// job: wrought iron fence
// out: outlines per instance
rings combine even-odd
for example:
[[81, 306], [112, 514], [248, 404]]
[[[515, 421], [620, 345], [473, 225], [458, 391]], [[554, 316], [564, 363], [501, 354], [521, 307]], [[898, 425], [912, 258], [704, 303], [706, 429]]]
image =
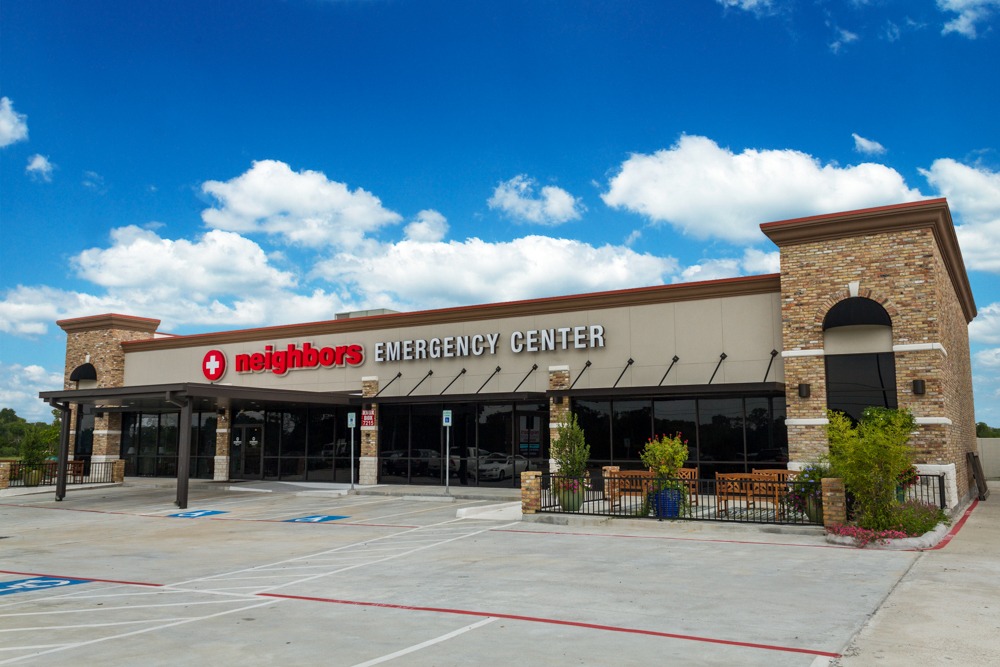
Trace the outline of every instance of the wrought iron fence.
[[[821, 491], [817, 484], [750, 473], [730, 475], [725, 479], [704, 479], [686, 478], [660, 479], [634, 472], [630, 474], [590, 478], [583, 481], [554, 474], [542, 473], [540, 512], [632, 518], [670, 519], [796, 525], [823, 525]], [[934, 505], [942, 509], [946, 508], [945, 479], [944, 475], [920, 475], [917, 484], [897, 492], [897, 501], [913, 501]]]
[[[28, 464], [21, 462], [12, 463], [10, 473], [10, 487], [22, 487], [56, 485], [58, 477], [58, 462], [52, 461], [47, 461], [40, 464]], [[67, 462], [67, 469], [66, 480], [68, 485], [79, 484], [110, 483], [114, 482], [113, 475], [114, 462], [92, 462], [80, 460], [75, 460]]]

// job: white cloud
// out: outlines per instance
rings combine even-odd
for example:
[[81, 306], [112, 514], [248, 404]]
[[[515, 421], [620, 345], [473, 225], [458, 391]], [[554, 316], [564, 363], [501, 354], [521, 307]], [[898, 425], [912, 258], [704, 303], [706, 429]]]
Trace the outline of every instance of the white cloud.
[[859, 39], [858, 35], [845, 29], [835, 28], [836, 36], [833, 42], [830, 43], [829, 48], [835, 54], [840, 52], [845, 45], [855, 42]]
[[555, 225], [579, 218], [585, 209], [579, 199], [575, 198], [568, 192], [555, 186], [545, 186], [540, 189], [540, 195], [536, 197], [535, 190], [537, 182], [526, 175], [521, 174], [499, 184], [488, 202], [490, 208], [499, 210], [516, 221], [550, 225]]
[[103, 194], [106, 190], [105, 179], [99, 173], [92, 171], [85, 171], [81, 183], [85, 187]]
[[949, 158], [935, 160], [929, 169], [920, 171], [937, 190], [949, 200], [949, 205], [961, 222], [956, 229], [967, 268], [1000, 273], [1000, 172], [993, 172], [986, 168], [968, 166]]
[[36, 154], [29, 157], [26, 172], [34, 179], [45, 182], [51, 182], [54, 165], [49, 161], [48, 157], [40, 154]]
[[881, 155], [886, 153], [886, 148], [880, 143], [876, 141], [867, 139], [861, 136], [856, 133], [852, 133], [855, 143], [855, 151], [867, 155]]
[[676, 260], [637, 252], [621, 246], [595, 247], [579, 241], [538, 236], [528, 236], [508, 242], [490, 243], [474, 238], [462, 242], [420, 243], [409, 241], [372, 247], [365, 255], [339, 255], [316, 266], [316, 276], [349, 287], [367, 307], [389, 307], [405, 310], [503, 301], [660, 284], [677, 270]]
[[448, 226], [445, 216], [434, 210], [422, 210], [417, 215], [417, 219], [406, 226], [404, 233], [407, 239], [417, 242], [440, 242], [448, 232]]
[[26, 140], [28, 136], [27, 116], [16, 112], [13, 107], [13, 102], [5, 96], [0, 99], [0, 147], [4, 147], [19, 141]]
[[971, 342], [996, 345], [1000, 344], [1000, 302], [996, 302], [978, 309], [978, 315], [969, 326], [969, 336]]
[[692, 282], [728, 278], [746, 275], [759, 275], [775, 273], [779, 272], [779, 251], [765, 252], [752, 248], [746, 248], [742, 258], [724, 258], [708, 259], [684, 269], [674, 282]]
[[38, 365], [0, 364], [0, 406], [11, 408], [22, 418], [30, 422], [40, 421], [48, 423], [52, 421], [52, 408], [38, 398], [38, 393], [44, 391], [63, 390], [63, 376], [61, 372], [51, 372]]
[[270, 266], [263, 250], [256, 243], [237, 234], [218, 230], [209, 231], [196, 241], [164, 239], [154, 231], [134, 226], [128, 226], [111, 230], [112, 246], [106, 249], [92, 248], [82, 252], [72, 260], [79, 275], [95, 284], [109, 288], [127, 288], [173, 295], [187, 294], [198, 301], [219, 294], [247, 294], [265, 288], [287, 288], [295, 285], [295, 278], [291, 273], [279, 271]]
[[381, 201], [370, 193], [359, 188], [351, 192], [346, 184], [328, 180], [322, 172], [308, 171], [295, 172], [285, 163], [272, 160], [255, 161], [247, 172], [227, 181], [206, 181], [201, 188], [218, 200], [218, 205], [202, 212], [204, 223], [218, 229], [240, 232], [261, 232], [279, 236], [289, 243], [310, 247], [334, 246], [355, 247], [367, 233], [376, 231], [383, 226], [401, 222], [401, 215], [383, 207]]
[[974, 355], [974, 359], [976, 366], [989, 369], [995, 369], [1000, 370], [1000, 348], [992, 348], [979, 351]]
[[669, 149], [650, 154], [633, 154], [621, 166], [602, 198], [608, 206], [625, 209], [646, 216], [653, 222], [669, 223], [685, 234], [700, 239], [715, 237], [736, 243], [760, 241], [759, 225], [764, 222], [809, 215], [911, 201], [923, 198], [919, 191], [908, 188], [899, 172], [872, 162], [843, 168], [834, 164], [822, 165], [818, 159], [796, 150], [765, 150], [747, 149], [737, 154], [706, 137], [684, 135]]
[[937, 6], [941, 11], [958, 14], [943, 26], [942, 34], [957, 33], [971, 39], [978, 38], [978, 25], [989, 20], [995, 10], [1000, 9], [1000, 0], [937, 0]]
[[717, 0], [718, 4], [722, 5], [725, 9], [737, 9], [747, 11], [759, 15], [771, 14], [774, 10], [774, 0]]

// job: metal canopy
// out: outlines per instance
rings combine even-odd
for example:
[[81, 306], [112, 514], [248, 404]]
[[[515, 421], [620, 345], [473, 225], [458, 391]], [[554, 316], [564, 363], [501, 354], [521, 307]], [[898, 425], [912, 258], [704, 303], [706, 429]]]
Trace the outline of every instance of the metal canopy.
[[221, 408], [260, 408], [289, 403], [313, 405], [351, 405], [351, 396], [346, 393], [317, 392], [252, 388], [200, 383], [169, 384], [40, 392], [39, 397], [63, 412], [57, 479], [56, 500], [62, 500], [65, 495], [68, 449], [69, 413], [72, 404], [91, 405], [98, 411], [112, 412], [155, 411], [181, 412], [178, 432], [177, 507], [187, 509], [188, 497], [192, 413], [196, 411], [214, 411]]

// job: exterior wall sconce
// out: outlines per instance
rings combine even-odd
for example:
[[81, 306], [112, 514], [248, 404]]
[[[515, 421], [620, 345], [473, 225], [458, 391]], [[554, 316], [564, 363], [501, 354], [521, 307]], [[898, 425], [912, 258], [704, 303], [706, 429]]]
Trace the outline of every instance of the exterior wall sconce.
[[798, 394], [800, 398], [810, 398], [811, 389], [810, 384], [806, 383], [800, 383], [798, 386]]
[[553, 398], [553, 402], [557, 405], [561, 405], [563, 402], [563, 396], [559, 395]]
[[926, 387], [925, 380], [921, 379], [913, 380], [912, 386], [913, 392], [916, 395], [924, 395], [926, 392]]

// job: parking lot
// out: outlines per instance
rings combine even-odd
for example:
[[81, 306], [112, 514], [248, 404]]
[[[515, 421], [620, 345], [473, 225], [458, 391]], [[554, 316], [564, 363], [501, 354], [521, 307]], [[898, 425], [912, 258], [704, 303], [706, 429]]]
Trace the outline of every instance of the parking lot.
[[644, 665], [655, 663], [711, 665], [825, 665], [842, 654], [922, 553], [860, 550], [827, 546], [817, 530], [790, 533], [686, 523], [619, 521], [560, 525], [511, 520], [509, 511], [481, 515], [498, 500], [407, 495], [347, 495], [312, 489], [258, 491], [206, 484], [193, 485], [187, 511], [176, 509], [172, 485], [75, 490], [59, 503], [50, 494], [0, 498], [0, 664], [277, 665], [492, 665], [521, 664]]

